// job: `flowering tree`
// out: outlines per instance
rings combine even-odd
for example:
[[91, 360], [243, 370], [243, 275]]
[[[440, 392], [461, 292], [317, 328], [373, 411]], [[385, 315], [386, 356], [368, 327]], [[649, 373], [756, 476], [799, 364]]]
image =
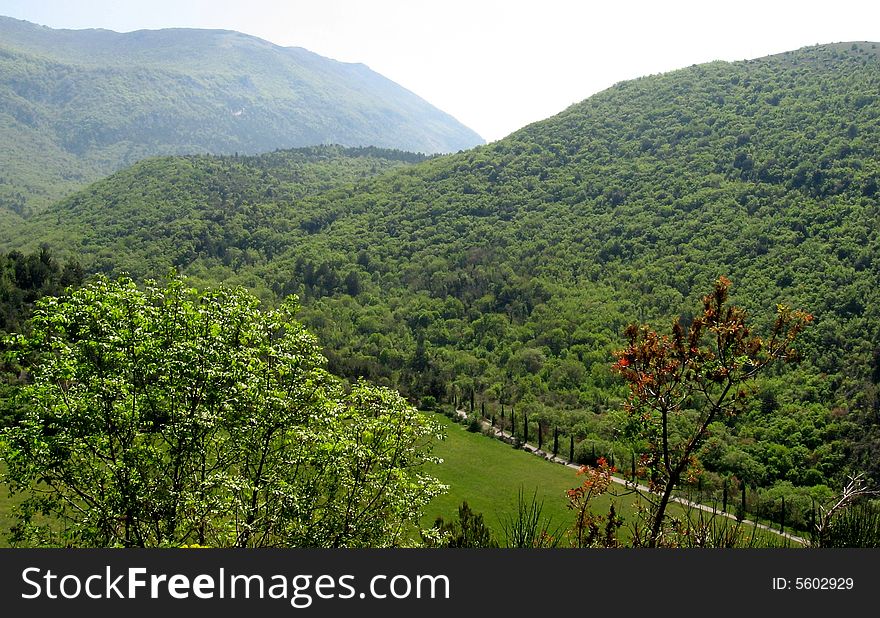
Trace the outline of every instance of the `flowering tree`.
[[100, 280], [62, 298], [44, 298], [37, 307], [29, 335], [16, 338], [15, 346], [23, 358], [35, 357], [30, 383], [18, 393], [24, 417], [0, 439], [9, 488], [26, 496], [19, 512], [18, 541], [42, 545], [107, 546], [174, 546], [193, 544], [216, 546], [386, 546], [404, 543], [428, 501], [443, 489], [439, 482], [421, 472], [439, 428], [406, 403], [396, 392], [359, 383], [348, 389], [326, 371], [316, 340], [294, 317], [296, 306], [292, 298], [276, 310], [262, 310], [257, 299], [242, 289], [221, 289], [200, 294], [175, 278], [164, 288], [151, 283], [142, 289], [129, 280]]
[[756, 336], [747, 324], [745, 310], [728, 304], [729, 280], [721, 276], [715, 283], [713, 291], [703, 298], [703, 312], [686, 328], [677, 319], [673, 324], [671, 337], [659, 334], [646, 326], [630, 325], [626, 331], [628, 346], [616, 353], [617, 361], [612, 367], [628, 381], [630, 392], [625, 408], [630, 436], [648, 445], [642, 459], [655, 497], [651, 499], [650, 518], [645, 544], [652, 547], [662, 544], [665, 514], [672, 492], [695, 463], [695, 454], [705, 438], [710, 424], [718, 420], [729, 419], [740, 412], [747, 397], [746, 384], [774, 361], [788, 362], [798, 358], [792, 342], [812, 319], [810, 315], [779, 304], [775, 323], [768, 338]]

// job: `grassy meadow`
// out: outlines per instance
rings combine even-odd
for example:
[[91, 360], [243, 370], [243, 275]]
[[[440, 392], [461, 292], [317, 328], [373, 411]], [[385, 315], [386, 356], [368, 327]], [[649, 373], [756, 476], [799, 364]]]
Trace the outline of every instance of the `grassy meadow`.
[[[442, 464], [429, 466], [428, 471], [450, 487], [448, 492], [434, 499], [427, 508], [421, 522], [424, 527], [430, 527], [438, 516], [448, 521], [457, 519], [459, 505], [466, 500], [472, 511], [482, 514], [494, 537], [503, 545], [505, 523], [517, 514], [519, 490], [530, 500], [534, 495], [539, 502], [543, 501], [543, 516], [550, 519], [550, 528], [569, 529], [574, 522], [574, 513], [567, 508], [566, 490], [579, 486], [581, 481], [574, 468], [547, 461], [521, 449], [514, 449], [508, 444], [481, 434], [469, 432], [465, 427], [439, 413], [435, 417], [446, 429], [446, 439], [436, 443], [433, 453], [444, 460]], [[594, 513], [605, 515], [613, 502], [616, 512], [626, 520], [620, 534], [625, 544], [629, 540], [632, 523], [636, 520], [637, 496], [628, 492], [622, 485], [613, 484], [609, 492], [592, 501]], [[785, 540], [772, 532], [757, 530], [758, 545], [768, 547], [787, 544]], [[674, 517], [685, 516], [685, 508], [673, 503], [667, 512]], [[690, 517], [699, 517], [699, 512], [691, 509]], [[745, 533], [751, 535], [751, 527], [746, 524]]]
[[[457, 518], [458, 506], [466, 500], [473, 511], [483, 514], [485, 523], [491, 528], [496, 539], [503, 540], [504, 522], [517, 513], [519, 490], [530, 500], [534, 494], [539, 502], [543, 500], [543, 515], [551, 519], [551, 529], [560, 526], [567, 529], [574, 521], [574, 513], [568, 509], [565, 491], [580, 485], [580, 479], [573, 468], [550, 462], [478, 433], [468, 432], [465, 427], [438, 413], [435, 418], [446, 428], [447, 438], [435, 445], [434, 453], [443, 459], [443, 464], [431, 466], [428, 471], [450, 487], [447, 493], [434, 499], [426, 510], [422, 522], [424, 526], [431, 526], [438, 515], [449, 521]], [[604, 514], [614, 498], [617, 511], [627, 518], [633, 514], [634, 495], [617, 498], [605, 495], [595, 500], [595, 509]], [[615, 491], [624, 490], [619, 486]]]

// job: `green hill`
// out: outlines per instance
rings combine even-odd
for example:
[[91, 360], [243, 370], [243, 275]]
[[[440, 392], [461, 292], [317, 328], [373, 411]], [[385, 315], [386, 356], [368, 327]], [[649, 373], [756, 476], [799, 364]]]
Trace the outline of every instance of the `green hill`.
[[286, 249], [291, 228], [310, 223], [287, 220], [282, 213], [297, 210], [304, 199], [336, 187], [352, 185], [394, 167], [426, 160], [425, 155], [375, 148], [345, 148], [338, 146], [318, 146], [251, 156], [198, 156], [149, 158], [115, 174], [64, 200], [59, 207], [35, 217], [30, 226], [19, 225], [17, 238], [9, 243], [19, 248], [51, 239], [54, 246], [66, 248], [89, 262], [91, 270], [128, 273], [138, 277], [164, 273], [170, 267], [188, 267], [195, 264], [216, 263], [226, 270], [216, 280], [258, 263], [264, 263]]
[[300, 48], [279, 47], [257, 38], [230, 31], [175, 29], [121, 33], [104, 30], [55, 30], [0, 16], [0, 140], [5, 144], [0, 156], [0, 206], [20, 214], [37, 210], [79, 187], [148, 156], [168, 154], [243, 154], [328, 143], [393, 148], [429, 153], [458, 151], [483, 142], [479, 136], [419, 97], [363, 65], [337, 62]]
[[[755, 404], [736, 427], [717, 426], [703, 454], [707, 484], [732, 474], [752, 485], [795, 494], [809, 506], [809, 496], [826, 495], [847, 470], [867, 469], [880, 480], [876, 423], [880, 377], [880, 254], [878, 184], [880, 162], [880, 76], [876, 43], [848, 43], [814, 47], [751, 61], [710, 63], [620, 84], [491, 145], [402, 167], [293, 200], [261, 193], [268, 185], [258, 172], [233, 173], [235, 159], [204, 159], [206, 173], [193, 178], [200, 188], [177, 184], [164, 168], [185, 165], [177, 158], [138, 168], [99, 182], [34, 219], [27, 237], [73, 253], [98, 270], [133, 269], [142, 276], [175, 264], [201, 281], [240, 280], [277, 296], [297, 291], [306, 301], [303, 316], [325, 346], [332, 371], [397, 386], [412, 397], [474, 397], [496, 414], [502, 401], [601, 450], [617, 440], [612, 415], [626, 391], [610, 371], [611, 352], [622, 344], [621, 328], [635, 320], [666, 328], [672, 315], [687, 318], [719, 273], [733, 279], [735, 300], [747, 307], [758, 326], [770, 322], [776, 303], [784, 302], [814, 313], [816, 319], [803, 340], [804, 363], [761, 381]], [[187, 208], [168, 207], [191, 196], [200, 196]], [[154, 210], [164, 223], [143, 223]]]

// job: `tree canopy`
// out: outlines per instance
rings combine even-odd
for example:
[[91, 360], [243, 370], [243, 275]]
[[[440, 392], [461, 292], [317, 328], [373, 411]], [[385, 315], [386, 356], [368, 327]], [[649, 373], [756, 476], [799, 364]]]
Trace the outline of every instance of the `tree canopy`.
[[255, 297], [241, 288], [223, 288], [199, 293], [175, 277], [163, 285], [149, 282], [142, 289], [130, 280], [100, 279], [63, 297], [47, 297], [39, 301], [27, 334], [15, 337], [14, 351], [34, 358], [30, 382], [18, 390], [24, 418], [6, 430], [1, 443], [11, 490], [25, 494], [13, 540], [35, 544], [89, 546], [315, 546], [332, 547], [400, 545], [408, 540], [425, 504], [443, 488], [435, 479], [420, 473], [439, 429], [394, 392], [359, 382], [349, 389], [327, 372], [315, 338], [295, 319], [295, 296], [275, 309], [263, 310]]

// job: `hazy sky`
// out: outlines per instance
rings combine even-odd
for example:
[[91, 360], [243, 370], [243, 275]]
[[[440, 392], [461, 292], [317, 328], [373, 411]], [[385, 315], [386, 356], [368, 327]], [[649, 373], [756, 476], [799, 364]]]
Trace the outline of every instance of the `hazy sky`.
[[491, 142], [531, 122], [545, 118], [621, 80], [666, 71], [712, 60], [741, 60], [820, 43], [856, 40], [880, 41], [880, 2], [841, 0], [820, 3], [809, 0], [666, 1], [512, 0], [139, 0], [0, 0], [0, 13], [57, 28], [101, 27], [124, 32], [143, 28], [188, 27], [232, 29], [258, 36], [280, 45], [301, 47], [338, 60], [364, 63], [446, 111]]

